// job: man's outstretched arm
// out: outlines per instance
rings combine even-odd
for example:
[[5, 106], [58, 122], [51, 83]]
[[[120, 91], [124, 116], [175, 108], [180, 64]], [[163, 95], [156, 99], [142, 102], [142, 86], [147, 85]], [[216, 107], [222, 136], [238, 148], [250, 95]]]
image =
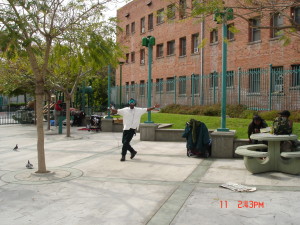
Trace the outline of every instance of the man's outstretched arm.
[[153, 107], [147, 108], [147, 111], [150, 111], [156, 108], [159, 108], [161, 106], [159, 104], [155, 104]]

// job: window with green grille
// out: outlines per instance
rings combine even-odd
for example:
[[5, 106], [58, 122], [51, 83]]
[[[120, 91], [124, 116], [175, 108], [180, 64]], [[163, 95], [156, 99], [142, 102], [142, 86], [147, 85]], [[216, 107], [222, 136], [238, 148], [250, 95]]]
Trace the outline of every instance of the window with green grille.
[[139, 92], [140, 90], [140, 95], [143, 96], [145, 95], [145, 82], [146, 81], [142, 80], [140, 82], [140, 87]]
[[260, 87], [261, 73], [261, 69], [259, 68], [251, 68], [253, 69], [249, 69], [249, 93], [259, 93], [260, 91]]
[[234, 81], [234, 71], [227, 71], [226, 77], [227, 75], [226, 80], [226, 86], [229, 87], [233, 87]]
[[210, 74], [210, 88], [217, 87], [218, 87], [218, 73], [216, 72], [214, 72]]
[[[191, 84], [192, 88], [191, 88], [191, 92], [192, 94], [193, 92], [194, 91], [194, 94], [199, 94], [200, 90], [200, 76], [198, 75], [194, 75], [191, 81], [193, 82], [193, 85]], [[192, 87], [193, 88], [195, 89], [193, 91]]]
[[291, 87], [300, 87], [300, 64], [296, 65], [292, 65], [291, 68], [292, 66], [291, 81]]
[[180, 76], [179, 79], [179, 94], [186, 94], [186, 76]]
[[276, 67], [272, 67], [271, 72], [271, 92], [274, 93], [279, 93], [283, 92], [283, 66], [280, 66]]
[[166, 91], [169, 92], [173, 92], [175, 90], [174, 83], [175, 85], [174, 78], [175, 77], [169, 77], [168, 79], [167, 77]]
[[162, 92], [163, 90], [163, 78], [158, 78], [160, 79], [156, 79], [156, 87], [155, 85], [156, 89], [155, 87], [156, 91], [157, 92]]

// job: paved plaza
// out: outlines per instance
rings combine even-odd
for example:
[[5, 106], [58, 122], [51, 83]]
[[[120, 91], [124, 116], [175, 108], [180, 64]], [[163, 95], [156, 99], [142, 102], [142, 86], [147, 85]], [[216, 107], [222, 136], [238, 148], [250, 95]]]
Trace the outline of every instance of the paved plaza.
[[[45, 143], [46, 165], [50, 173], [41, 175], [34, 173], [37, 169], [36, 130], [35, 125], [0, 125], [0, 225], [96, 225], [100, 224], [119, 225], [168, 225], [207, 225], [218, 224], [222, 225], [259, 224], [300, 224], [300, 176], [291, 175], [273, 172], [254, 175], [247, 171], [242, 159], [208, 159], [190, 158], [186, 156], [185, 142], [160, 142], [140, 141], [139, 133], [133, 138], [132, 147], [139, 152], [131, 161], [128, 153], [126, 162], [120, 162], [122, 133], [90, 132], [72, 126], [71, 131], [72, 137], [68, 138], [63, 134], [59, 135], [57, 129], [53, 128], [49, 131], [45, 131]], [[232, 182], [257, 188], [256, 192], [235, 192], [218, 186], [227, 182]], [[27, 169], [25, 166], [29, 159], [35, 169]], [[12, 150], [17, 143], [19, 147], [18, 151]]]

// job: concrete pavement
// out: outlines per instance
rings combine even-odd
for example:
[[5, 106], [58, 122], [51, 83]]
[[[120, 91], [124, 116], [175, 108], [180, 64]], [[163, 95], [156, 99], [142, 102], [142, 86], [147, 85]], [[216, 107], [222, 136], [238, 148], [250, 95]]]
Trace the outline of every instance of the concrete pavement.
[[[106, 224], [119, 225], [124, 224], [128, 225], [151, 224], [161, 225], [170, 224], [176, 225], [247, 224], [299, 224], [300, 218], [300, 205], [298, 200], [300, 196], [300, 176], [290, 175], [276, 172], [253, 175], [246, 170], [242, 159], [208, 159], [190, 158], [186, 156], [185, 143], [161, 142], [143, 142], [139, 140], [139, 133], [133, 138], [132, 145], [138, 152], [135, 158], [131, 161], [128, 153], [126, 162], [120, 162], [121, 142], [122, 133], [91, 132], [79, 130], [74, 126], [71, 131], [72, 137], [68, 138], [63, 134], [59, 136], [57, 130], [45, 131], [45, 148], [47, 169], [52, 172], [43, 175], [34, 173], [37, 167], [36, 128], [32, 125], [0, 125], [0, 217], [1, 225], [54, 225], [71, 225], [78, 224], [85, 225]], [[256, 192], [235, 192], [218, 186], [227, 182], [233, 182], [258, 188]], [[24, 168], [28, 159], [34, 166], [33, 170]], [[11, 150], [16, 144], [20, 145], [18, 151]]]

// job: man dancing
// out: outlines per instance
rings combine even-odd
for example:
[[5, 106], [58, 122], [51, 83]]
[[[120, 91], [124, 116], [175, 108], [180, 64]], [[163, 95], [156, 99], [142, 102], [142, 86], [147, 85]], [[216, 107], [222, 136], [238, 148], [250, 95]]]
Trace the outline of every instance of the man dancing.
[[129, 107], [127, 107], [120, 109], [116, 109], [110, 108], [110, 109], [113, 115], [114, 114], [118, 113], [118, 114], [123, 116], [123, 130], [122, 145], [123, 143], [122, 152], [122, 156], [120, 161], [125, 161], [126, 159], [127, 150], [130, 151], [131, 155], [130, 159], [133, 159], [137, 153], [137, 151], [136, 151], [131, 147], [130, 142], [135, 134], [136, 133], [136, 129], [138, 129], [140, 122], [141, 116], [145, 113], [159, 107], [160, 106], [156, 104], [154, 107], [148, 108], [143, 108], [135, 107], [136, 105], [136, 101], [132, 98], [128, 101]]

